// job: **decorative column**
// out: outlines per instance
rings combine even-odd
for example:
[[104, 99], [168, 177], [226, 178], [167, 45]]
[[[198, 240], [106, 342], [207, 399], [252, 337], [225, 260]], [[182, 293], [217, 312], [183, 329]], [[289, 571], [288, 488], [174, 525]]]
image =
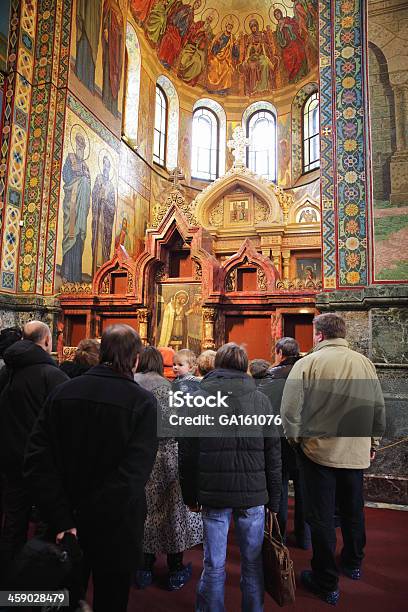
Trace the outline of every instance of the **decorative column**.
[[203, 316], [203, 335], [202, 350], [215, 349], [215, 338], [214, 327], [217, 315], [217, 311], [215, 308], [207, 307], [202, 308]]
[[285, 280], [289, 280], [289, 272], [290, 254], [290, 250], [284, 250], [283, 252], [282, 250], [283, 264], [283, 279]]
[[275, 267], [278, 271], [281, 276], [282, 272], [281, 257], [281, 253], [280, 249], [278, 250], [272, 250], [272, 255], [273, 263]]
[[138, 308], [139, 333], [141, 339], [144, 346], [148, 346], [148, 330], [149, 312], [148, 308]]

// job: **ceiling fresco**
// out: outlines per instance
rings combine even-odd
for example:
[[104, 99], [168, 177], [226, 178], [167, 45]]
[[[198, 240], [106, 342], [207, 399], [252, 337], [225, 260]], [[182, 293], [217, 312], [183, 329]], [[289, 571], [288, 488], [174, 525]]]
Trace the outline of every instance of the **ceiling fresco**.
[[209, 93], [254, 96], [263, 95], [295, 83], [304, 78], [317, 63], [318, 51], [317, 29], [318, 17], [317, 0], [282, 0], [278, 2], [263, 0], [181, 0], [130, 0], [130, 10], [152, 48], [156, 51], [159, 60], [163, 66], [191, 86], [202, 85]]

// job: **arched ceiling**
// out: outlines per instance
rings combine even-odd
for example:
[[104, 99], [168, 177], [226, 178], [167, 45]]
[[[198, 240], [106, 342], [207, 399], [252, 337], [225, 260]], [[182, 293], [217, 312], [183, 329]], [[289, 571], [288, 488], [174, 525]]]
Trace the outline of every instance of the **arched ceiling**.
[[217, 95], [262, 96], [300, 81], [317, 65], [318, 43], [317, 27], [318, 15], [317, 0], [281, 0], [275, 3], [268, 0], [175, 0], [130, 0], [130, 11], [164, 68], [176, 75], [190, 86], [200, 86]]

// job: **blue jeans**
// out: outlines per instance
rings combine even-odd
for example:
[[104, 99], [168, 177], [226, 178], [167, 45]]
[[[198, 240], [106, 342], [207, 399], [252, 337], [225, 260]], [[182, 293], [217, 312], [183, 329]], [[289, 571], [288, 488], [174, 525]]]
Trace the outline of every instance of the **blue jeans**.
[[204, 507], [202, 513], [204, 532], [204, 568], [197, 587], [196, 612], [224, 612], [224, 587], [226, 574], [225, 567], [228, 534], [231, 517], [233, 514], [241, 556], [241, 578], [240, 583], [242, 595], [242, 612], [263, 612], [264, 586], [262, 556], [262, 547], [264, 532], [265, 513], [264, 506], [258, 506], [247, 509], [236, 509], [228, 508], [218, 509]]

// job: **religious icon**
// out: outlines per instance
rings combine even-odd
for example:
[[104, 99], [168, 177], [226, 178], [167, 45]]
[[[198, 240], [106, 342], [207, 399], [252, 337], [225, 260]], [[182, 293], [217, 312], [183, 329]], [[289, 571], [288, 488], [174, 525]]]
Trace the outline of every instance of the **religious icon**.
[[308, 223], [317, 222], [319, 221], [317, 213], [315, 209], [311, 208], [306, 208], [301, 211], [301, 212], [298, 218], [298, 223]]
[[124, 38], [123, 25], [123, 17], [120, 8], [115, 0], [105, 0], [103, 8], [102, 38], [103, 72], [103, 76], [102, 99], [105, 106], [115, 117], [119, 116], [118, 109], [118, 97], [119, 93], [122, 69], [123, 43]]
[[95, 89], [95, 71], [100, 39], [100, 32], [102, 9], [102, 0], [77, 0], [76, 19], [76, 52], [75, 73], [79, 80], [94, 94]]
[[115, 251], [120, 249], [127, 259], [132, 253], [132, 247], [131, 240], [129, 236], [129, 221], [126, 213], [122, 213], [122, 219], [120, 227], [118, 232], [115, 238]]
[[249, 204], [248, 200], [239, 200], [230, 202], [230, 222], [249, 222]]
[[94, 275], [98, 268], [110, 258], [113, 225], [115, 213], [116, 194], [111, 175], [112, 165], [111, 154], [106, 150], [101, 150], [99, 157], [99, 165], [100, 173], [96, 178], [92, 193], [92, 249], [93, 259], [92, 270]]
[[227, 93], [232, 85], [232, 79], [239, 57], [239, 48], [237, 44], [234, 32], [238, 31], [239, 23], [236, 15], [227, 15], [224, 19], [222, 25], [222, 32], [215, 37], [208, 51], [208, 67], [207, 72], [208, 86], [208, 90], [220, 94]]
[[63, 281], [76, 282], [82, 282], [82, 259], [87, 229], [87, 220], [90, 207], [91, 187], [90, 171], [86, 160], [89, 156], [90, 150], [90, 143], [85, 130], [78, 123], [71, 128], [70, 140], [73, 151], [68, 154], [64, 163], [62, 174], [64, 194], [64, 199], [62, 204], [63, 212], [63, 231], [61, 277]]
[[320, 258], [307, 258], [303, 259], [296, 259], [297, 269], [297, 277], [303, 281], [307, 286], [307, 283], [315, 283], [321, 280], [321, 262]]
[[200, 350], [201, 338], [201, 328], [202, 324], [201, 307], [202, 295], [201, 297], [200, 286], [193, 286], [189, 287], [185, 285], [186, 289], [179, 289], [177, 285], [166, 286], [160, 286], [158, 299], [160, 304], [164, 304], [164, 309], [158, 313], [158, 322], [159, 336], [158, 346], [166, 347], [167, 346], [171, 347], [176, 351], [182, 348], [189, 348], [196, 351]]

